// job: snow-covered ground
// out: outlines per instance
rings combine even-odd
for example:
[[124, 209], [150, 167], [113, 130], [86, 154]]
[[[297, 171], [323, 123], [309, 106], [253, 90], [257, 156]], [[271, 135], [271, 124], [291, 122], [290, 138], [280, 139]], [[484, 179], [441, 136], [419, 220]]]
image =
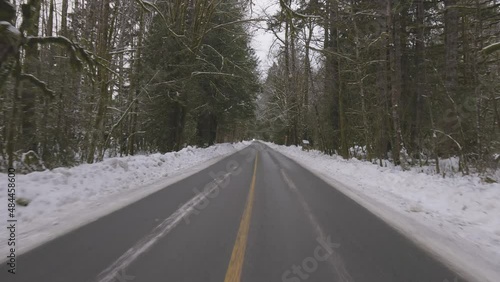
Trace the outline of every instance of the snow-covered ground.
[[[194, 173], [212, 165], [224, 157], [247, 146], [252, 142], [241, 142], [233, 144], [219, 144], [206, 148], [187, 147], [178, 152], [163, 154], [141, 155], [125, 157], [110, 158], [98, 163], [81, 165], [71, 168], [60, 168], [16, 176], [16, 197], [28, 199], [30, 203], [27, 207], [17, 206], [15, 214], [18, 221], [17, 226], [18, 255], [46, 241], [61, 235], [148, 195]], [[0, 178], [0, 202], [2, 207], [7, 207], [7, 177], [4, 173]], [[6, 242], [8, 229], [0, 228], [0, 254], [5, 254], [8, 246]], [[7, 223], [7, 212], [0, 212], [0, 222]]]
[[466, 272], [475, 281], [500, 281], [500, 184], [492, 184], [484, 183], [479, 176], [464, 176], [457, 174], [448, 174], [444, 179], [442, 175], [432, 175], [433, 168], [413, 168], [404, 172], [398, 167], [391, 166], [383, 167], [357, 159], [345, 160], [337, 156], [329, 156], [317, 151], [302, 151], [300, 147], [289, 147], [266, 143], [270, 147], [284, 154], [315, 173], [395, 227], [401, 232], [407, 235], [449, 264], [453, 268]]

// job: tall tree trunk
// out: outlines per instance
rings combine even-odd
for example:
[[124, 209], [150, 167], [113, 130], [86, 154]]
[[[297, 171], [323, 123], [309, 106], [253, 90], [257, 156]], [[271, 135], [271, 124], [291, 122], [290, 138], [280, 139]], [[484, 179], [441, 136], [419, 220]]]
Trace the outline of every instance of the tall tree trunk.
[[[382, 160], [387, 158], [389, 139], [390, 124], [389, 93], [389, 60], [388, 53], [389, 41], [387, 36], [381, 36], [379, 44], [379, 59], [380, 63], [377, 66], [377, 89], [379, 93], [378, 97], [378, 101], [382, 108], [379, 112], [378, 119], [378, 130], [377, 155], [379, 159], [379, 165], [383, 166]], [[379, 22], [381, 32], [389, 35], [389, 28], [387, 24], [387, 19], [389, 15], [387, 13], [387, 0], [378, 0], [378, 7], [381, 18]]]
[[67, 25], [68, 11], [68, 0], [62, 0], [62, 4], [61, 19], [61, 33], [63, 36], [67, 36], [68, 24]]
[[127, 151], [129, 155], [134, 155], [135, 153], [136, 138], [137, 122], [138, 118], [139, 106], [138, 96], [140, 92], [140, 78], [142, 74], [142, 53], [143, 37], [145, 30], [144, 17], [144, 13], [141, 9], [139, 17], [139, 33], [136, 46], [137, 50], [135, 55], [135, 59], [134, 78], [132, 82], [131, 89], [132, 98], [136, 100], [131, 114], [129, 114], [130, 118], [129, 127], [129, 133], [127, 145]]
[[402, 137], [400, 122], [400, 112], [399, 112], [402, 83], [401, 72], [401, 58], [402, 54], [401, 41], [401, 36], [400, 13], [393, 10], [393, 0], [388, 0], [387, 3], [388, 26], [390, 29], [389, 36], [390, 48], [389, 46], [390, 54], [391, 82], [391, 101], [393, 125], [393, 143], [392, 149], [393, 159], [396, 165], [400, 165], [401, 163], [400, 153], [402, 145]]
[[22, 90], [23, 84], [21, 83], [20, 76], [22, 71], [21, 58], [20, 52], [17, 55], [14, 72], [15, 81], [14, 88], [12, 109], [10, 121], [8, 125], [7, 140], [6, 148], [8, 159], [8, 167], [12, 168], [14, 164], [15, 157], [14, 153], [15, 153], [18, 135], [18, 125], [20, 122], [19, 104], [20, 104]]
[[[94, 124], [93, 132], [87, 157], [87, 163], [93, 163], [94, 161], [95, 155], [97, 148], [101, 146], [104, 140], [104, 122], [110, 97], [108, 89], [109, 83], [109, 71], [104, 67], [98, 66], [97, 76], [99, 80], [99, 90], [100, 94], [98, 99], [97, 112]], [[108, 44], [109, 28], [110, 4], [110, 0], [102, 0], [100, 9], [101, 13], [99, 20], [99, 27], [97, 47], [97, 52], [100, 57], [105, 59], [109, 58], [109, 48]]]
[[338, 4], [336, 0], [330, 0], [326, 2], [326, 9], [328, 16], [325, 22], [325, 38], [324, 47], [326, 54], [324, 86], [326, 95], [331, 97], [332, 104], [331, 115], [331, 122], [334, 135], [332, 138], [332, 146], [330, 149], [335, 152], [340, 148], [340, 139], [338, 135], [340, 127], [339, 101], [339, 82], [338, 77], [339, 69], [338, 60], [334, 54], [337, 50], [338, 44], [337, 39], [338, 30], [336, 22]]
[[459, 148], [460, 158], [460, 170], [467, 174], [468, 172], [468, 167], [467, 160], [464, 154], [463, 147], [466, 140], [462, 122], [462, 118], [460, 115], [459, 105], [457, 105], [457, 99], [460, 95], [457, 95], [458, 87], [458, 49], [459, 21], [459, 17], [457, 5], [457, 0], [445, 0], [445, 31], [444, 29], [445, 37], [445, 81], [444, 83], [446, 94], [451, 105], [452, 111], [456, 118], [456, 127], [459, 131], [460, 140], [462, 144]]
[[291, 110], [294, 106], [289, 104], [291, 104], [291, 97], [294, 93], [291, 93], [292, 89], [290, 81], [292, 77], [291, 67], [290, 60], [290, 42], [291, 16], [288, 10], [284, 7], [282, 7], [282, 12], [285, 17], [285, 28], [284, 49], [285, 71], [286, 75], [285, 88], [285, 104], [287, 108], [285, 109], [286, 113], [287, 131], [285, 138], [285, 145], [290, 145], [294, 143], [293, 139], [291, 127], [293, 126], [293, 121], [291, 126], [290, 124], [290, 119], [293, 118], [293, 114]]
[[300, 103], [301, 99], [299, 97], [301, 93], [298, 89], [298, 78], [296, 56], [296, 32], [295, 28], [293, 24], [292, 18], [290, 18], [290, 43], [291, 75], [291, 79], [288, 80], [291, 85], [291, 104], [293, 109], [292, 114], [292, 145], [299, 145], [299, 132], [302, 132], [299, 128], [299, 124], [301, 119], [301, 108], [302, 104]]
[[[66, 109], [64, 107], [68, 98], [67, 91], [67, 87], [68, 79], [64, 74], [61, 78], [61, 82], [57, 102], [57, 113], [56, 132], [57, 140], [60, 150], [68, 150], [68, 135], [69, 131], [67, 127], [68, 122], [64, 120]], [[68, 37], [68, 23], [67, 19], [68, 9], [68, 0], [62, 0], [61, 21], [61, 28], [60, 32], [61, 36]], [[60, 57], [63, 58], [66, 54], [65, 50], [60, 50], [59, 53]], [[64, 59], [59, 59], [58, 65], [63, 66], [63, 60]], [[65, 69], [69, 69], [66, 66]], [[70, 96], [76, 96], [74, 94]]]
[[398, 11], [394, 11], [393, 2], [395, 0], [387, 0], [387, 25], [390, 29], [389, 36], [390, 47], [389, 48], [389, 56], [391, 72], [391, 108], [393, 128], [392, 157], [396, 165], [401, 165], [401, 158], [400, 154], [402, 145], [402, 139], [401, 126], [399, 116], [399, 106], [401, 98], [401, 26], [400, 15]]
[[458, 52], [458, 31], [459, 21], [458, 12], [456, 7], [457, 3], [457, 0], [444, 0], [445, 6], [445, 85], [448, 92], [454, 95], [457, 88], [457, 84]]
[[425, 67], [424, 63], [425, 61], [425, 41], [424, 34], [425, 28], [424, 21], [425, 15], [424, 4], [424, 0], [416, 0], [417, 18], [417, 22], [416, 24], [417, 28], [415, 48], [415, 64], [417, 69], [416, 72], [415, 106], [414, 110], [415, 114], [415, 119], [412, 125], [412, 139], [415, 157], [420, 155], [421, 145], [421, 135], [420, 131], [422, 125], [423, 97], [425, 93], [425, 85], [424, 81]]
[[364, 142], [367, 149], [367, 159], [370, 160], [372, 159], [372, 148], [370, 140], [371, 134], [370, 126], [368, 122], [366, 102], [365, 91], [362, 66], [364, 63], [361, 58], [359, 44], [360, 46], [360, 33], [354, 12], [355, 1], [353, 0], [351, 2], [351, 17], [353, 22], [354, 34], [355, 51], [356, 65], [356, 71], [355, 75], [356, 79], [356, 83], [358, 84], [361, 98], [361, 112], [363, 124], [363, 132]]
[[[36, 103], [36, 94], [37, 90], [35, 86], [27, 83], [19, 88], [22, 89], [21, 99], [22, 101], [22, 132], [22, 148], [27, 151], [31, 150], [37, 152], [36, 123], [35, 119]], [[39, 24], [41, 5], [41, 0], [29, 0], [27, 6], [23, 6], [23, 22], [24, 32], [29, 36], [38, 36], [39, 30]], [[27, 45], [25, 54], [23, 72], [34, 75], [38, 74], [39, 62], [39, 53], [38, 46], [33, 45], [28, 47]], [[26, 83], [21, 82], [22, 85]]]
[[303, 130], [301, 133], [302, 138], [308, 140], [310, 132], [308, 126], [309, 104], [309, 94], [313, 89], [313, 84], [311, 64], [310, 57], [310, 44], [312, 39], [313, 31], [313, 25], [311, 21], [307, 24], [308, 30], [305, 32], [308, 32], [307, 38], [305, 42], [305, 52], [304, 65], [305, 69], [304, 82], [304, 91], [302, 103], [304, 109], [303, 113], [304, 119], [304, 125]]
[[49, 5], [49, 12], [47, 24], [46, 28], [46, 32], [47, 36], [52, 36], [54, 27], [53, 28], [54, 22], [54, 0], [50, 0]]
[[[474, 70], [473, 80], [476, 90], [476, 128], [476, 151], [479, 162], [478, 161], [478, 166], [482, 163], [483, 155], [483, 136], [481, 119], [482, 111], [483, 98], [482, 97], [480, 71], [478, 62], [479, 56], [476, 55], [476, 58], [474, 59], [473, 72]], [[481, 51], [484, 47], [483, 37], [484, 27], [482, 12], [483, 13], [482, 5], [482, 1], [476, 0], [476, 12], [477, 22], [475, 35], [477, 36], [476, 43], [476, 50]], [[477, 167], [481, 170], [484, 169], [481, 167]]]

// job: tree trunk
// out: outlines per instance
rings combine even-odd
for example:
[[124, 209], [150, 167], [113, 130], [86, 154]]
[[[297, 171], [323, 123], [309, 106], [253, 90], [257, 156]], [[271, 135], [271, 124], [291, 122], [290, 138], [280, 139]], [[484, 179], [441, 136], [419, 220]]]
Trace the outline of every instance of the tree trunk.
[[419, 156], [420, 164], [421, 138], [420, 130], [422, 125], [423, 97], [425, 94], [425, 85], [424, 81], [425, 69], [425, 43], [424, 32], [425, 28], [424, 23], [425, 14], [424, 5], [424, 0], [416, 0], [417, 16], [417, 28], [415, 48], [415, 64], [417, 68], [416, 72], [415, 103], [414, 110], [415, 119], [412, 125], [412, 134], [413, 150], [414, 156]]
[[134, 80], [132, 82], [131, 89], [131, 93], [134, 100], [135, 98], [135, 104], [132, 110], [132, 114], [129, 114], [130, 118], [129, 127], [129, 135], [127, 145], [127, 151], [129, 155], [134, 155], [135, 153], [137, 122], [138, 118], [139, 106], [138, 96], [140, 92], [140, 78], [142, 74], [142, 63], [141, 65], [142, 55], [143, 35], [145, 31], [144, 16], [144, 12], [141, 10], [139, 18], [139, 25], [140, 23], [139, 33], [136, 46], [137, 50], [135, 57]]
[[309, 94], [312, 89], [313, 91], [313, 85], [311, 64], [310, 59], [310, 43], [312, 39], [313, 31], [313, 27], [312, 22], [309, 22], [307, 26], [308, 26], [308, 35], [305, 44], [305, 52], [304, 65], [305, 69], [304, 82], [304, 91], [302, 104], [304, 109], [303, 113], [304, 119], [304, 123], [303, 132], [301, 132], [302, 139], [310, 140], [309, 134], [310, 134], [308, 126], [309, 104]]
[[393, 11], [392, 0], [388, 0], [387, 3], [388, 26], [390, 29], [389, 36], [390, 48], [389, 46], [390, 54], [391, 82], [391, 109], [393, 124], [393, 141], [392, 148], [393, 160], [396, 165], [400, 165], [401, 163], [400, 153], [402, 145], [399, 108], [401, 92], [401, 43], [400, 17], [399, 12]]
[[[104, 140], [104, 122], [110, 97], [108, 89], [109, 85], [109, 72], [105, 67], [99, 66], [97, 72], [97, 76], [99, 80], [99, 89], [100, 93], [98, 101], [97, 112], [94, 124], [93, 132], [87, 157], [87, 163], [93, 163], [94, 161], [96, 151], [102, 144]], [[99, 29], [97, 47], [98, 56], [109, 60], [108, 42], [109, 30], [110, 0], [105, 0], [101, 2], [101, 14], [99, 20]]]
[[20, 118], [19, 107], [23, 85], [20, 80], [21, 70], [21, 55], [18, 53], [16, 60], [14, 72], [14, 76], [16, 77], [14, 87], [14, 91], [11, 116], [8, 128], [7, 142], [6, 147], [8, 159], [8, 167], [13, 168], [15, 157], [15, 152], [16, 148], [15, 146], [18, 136], [18, 126]]
[[340, 148], [340, 139], [338, 136], [340, 126], [339, 102], [339, 84], [338, 77], [339, 69], [338, 60], [333, 53], [338, 49], [337, 35], [338, 31], [335, 20], [337, 16], [336, 12], [338, 9], [338, 3], [334, 0], [329, 0], [326, 4], [326, 9], [328, 16], [327, 20], [325, 20], [325, 42], [324, 42], [326, 54], [324, 86], [325, 88], [325, 94], [331, 97], [332, 104], [331, 113], [331, 122], [334, 135], [332, 139], [332, 146], [331, 150], [335, 152]]
[[360, 52], [360, 47], [359, 49], [360, 41], [360, 33], [356, 19], [354, 13], [354, 9], [355, 1], [353, 0], [351, 4], [353, 8], [351, 8], [351, 17], [353, 22], [354, 34], [355, 51], [356, 65], [356, 74], [355, 72], [356, 80], [357, 85], [358, 83], [361, 100], [361, 112], [363, 124], [363, 132], [364, 142], [367, 149], [367, 159], [371, 160], [372, 156], [372, 152], [370, 140], [370, 135], [371, 130], [368, 122], [366, 102], [364, 82], [363, 75], [363, 70], [361, 66], [365, 63], [361, 61]]
[[[389, 143], [390, 119], [389, 120], [390, 113], [389, 100], [389, 72], [388, 74], [389, 66], [388, 52], [389, 42], [387, 36], [381, 36], [381, 39], [379, 43], [379, 60], [380, 62], [377, 67], [377, 89], [379, 93], [378, 98], [378, 102], [381, 106], [378, 117], [378, 130], [377, 155], [379, 159], [379, 165], [383, 166], [382, 160], [387, 158], [388, 147]], [[380, 12], [381, 18], [379, 22], [381, 32], [388, 34], [389, 30], [387, 23], [388, 14], [387, 13], [387, 0], [379, 0], [378, 5]]]
[[[27, 151], [31, 150], [37, 152], [36, 124], [35, 120], [36, 104], [36, 94], [37, 90], [35, 86], [27, 83], [20, 82], [22, 91], [21, 97], [22, 107], [22, 125], [22, 146], [23, 150]], [[27, 10], [30, 9], [32, 11], [27, 15], [23, 15], [23, 24], [24, 30], [28, 36], [38, 36], [41, 5], [41, 0], [30, 0], [23, 10]], [[38, 46], [34, 45], [25, 47], [25, 56], [23, 64], [23, 72], [26, 73], [35, 75], [38, 73], [39, 63], [39, 53]], [[29, 19], [25, 17], [29, 15]]]
[[456, 7], [457, 3], [457, 0], [444, 0], [445, 6], [445, 85], [449, 93], [455, 94], [458, 79], [457, 78], [458, 49], [458, 31], [459, 21], [458, 12]]

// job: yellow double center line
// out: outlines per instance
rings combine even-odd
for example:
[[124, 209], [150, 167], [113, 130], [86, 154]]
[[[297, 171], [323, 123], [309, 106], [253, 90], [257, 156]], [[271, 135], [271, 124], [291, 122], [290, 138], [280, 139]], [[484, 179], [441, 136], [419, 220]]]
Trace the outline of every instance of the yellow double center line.
[[247, 242], [248, 234], [250, 226], [250, 221], [253, 207], [255, 186], [258, 155], [256, 152], [253, 175], [249, 193], [246, 204], [244, 212], [240, 224], [239, 229], [229, 264], [224, 281], [225, 282], [238, 282], [240, 281], [243, 265]]

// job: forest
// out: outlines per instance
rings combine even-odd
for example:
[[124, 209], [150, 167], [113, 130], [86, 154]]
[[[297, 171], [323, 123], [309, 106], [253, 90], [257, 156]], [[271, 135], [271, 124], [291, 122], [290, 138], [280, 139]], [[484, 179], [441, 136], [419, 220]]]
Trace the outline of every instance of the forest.
[[[253, 0], [169, 0], [165, 1], [71, 0], [0, 0], [0, 170], [5, 171], [12, 166], [27, 172], [98, 162], [107, 157], [177, 151], [188, 145], [204, 146], [253, 138], [289, 145], [302, 145], [306, 139], [314, 149], [348, 158], [354, 157], [382, 164], [382, 160], [389, 160], [403, 167], [434, 164], [439, 174], [439, 158], [459, 158], [459, 170], [464, 174], [497, 168], [500, 156], [500, 0], [276, 0], [277, 12], [255, 15]], [[252, 32], [259, 24], [275, 36], [272, 66], [264, 73], [259, 73], [259, 61], [251, 46]]]
[[160, 2], [99, 0], [79, 1], [30, 0], [25, 3], [14, 3], [2, 0], [2, 27], [0, 45], [1, 71], [0, 86], [2, 103], [0, 149], [4, 169], [18, 163], [21, 169], [34, 170], [101, 161], [105, 156], [121, 156], [142, 153], [176, 151], [189, 144], [204, 146], [219, 142], [243, 139], [254, 117], [255, 97], [259, 90], [257, 61], [249, 45], [250, 37], [245, 24], [246, 5], [235, 0], [171, 1]]
[[308, 140], [313, 147], [330, 154], [337, 154], [345, 158], [356, 157], [375, 162], [387, 159], [402, 167], [435, 164], [439, 174], [439, 158], [459, 157], [459, 170], [466, 175], [472, 170], [483, 171], [497, 166], [500, 152], [500, 111], [498, 107], [500, 96], [500, 0], [446, 0], [442, 1], [420, 0], [382, 0], [368, 1], [356, 0], [302, 1], [280, 0], [280, 12], [267, 18], [269, 30], [274, 33], [281, 47], [263, 85], [263, 95], [258, 104], [260, 127], [272, 129], [262, 132], [261, 138], [271, 140], [277, 143], [300, 144], [303, 139]]

